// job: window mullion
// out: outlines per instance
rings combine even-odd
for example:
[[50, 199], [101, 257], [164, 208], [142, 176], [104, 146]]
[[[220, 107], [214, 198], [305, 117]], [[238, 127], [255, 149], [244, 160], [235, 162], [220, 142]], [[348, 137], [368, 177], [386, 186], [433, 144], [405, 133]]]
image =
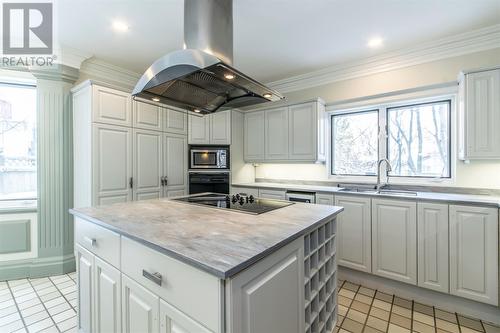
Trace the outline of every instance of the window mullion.
[[[381, 106], [379, 109], [379, 130], [380, 128], [379, 137], [379, 160], [382, 159], [387, 158], [387, 134], [388, 136], [387, 129], [387, 107]], [[381, 167], [381, 179], [380, 177], [382, 183], [387, 183], [388, 179], [386, 170], [386, 164], [384, 163]]]

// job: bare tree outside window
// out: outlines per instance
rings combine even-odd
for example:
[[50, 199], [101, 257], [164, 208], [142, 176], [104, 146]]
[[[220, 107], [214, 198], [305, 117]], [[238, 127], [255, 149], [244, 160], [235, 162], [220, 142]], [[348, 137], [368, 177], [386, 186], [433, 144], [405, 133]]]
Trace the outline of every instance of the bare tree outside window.
[[388, 139], [387, 144], [387, 154], [392, 166], [391, 176], [429, 177], [450, 178], [450, 100], [437, 102], [389, 108], [387, 110]]
[[335, 115], [332, 116], [332, 174], [341, 175], [376, 175], [376, 165], [378, 158], [378, 110]]

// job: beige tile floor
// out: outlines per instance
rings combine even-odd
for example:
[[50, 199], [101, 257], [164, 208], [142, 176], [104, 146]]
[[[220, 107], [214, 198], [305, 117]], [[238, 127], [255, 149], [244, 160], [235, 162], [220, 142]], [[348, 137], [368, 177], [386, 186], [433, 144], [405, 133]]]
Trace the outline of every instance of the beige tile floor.
[[425, 333], [500, 333], [500, 327], [472, 318], [467, 317], [428, 305], [423, 304], [371, 289], [346, 281], [339, 281], [338, 310], [338, 321], [333, 333], [344, 333], [348, 332], [355, 333], [379, 333], [383, 332], [396, 333], [408, 333], [412, 332]]
[[[467, 317], [396, 296], [387, 294], [346, 281], [339, 281], [338, 310], [338, 321], [333, 333], [378, 333], [382, 332], [397, 333], [407, 333], [411, 332], [426, 333], [500, 333], [500, 327], [472, 318]], [[0, 282], [0, 333], [19, 332], [76, 332], [76, 288], [75, 273], [38, 279], [23, 279]]]
[[77, 301], [75, 273], [36, 279], [23, 279], [0, 282], [0, 333], [21, 332], [76, 332], [76, 309]]

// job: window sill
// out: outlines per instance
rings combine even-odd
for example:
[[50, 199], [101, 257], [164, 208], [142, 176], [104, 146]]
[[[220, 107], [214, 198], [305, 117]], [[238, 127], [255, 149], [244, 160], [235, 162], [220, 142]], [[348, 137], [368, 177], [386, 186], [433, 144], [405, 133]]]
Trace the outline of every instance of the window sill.
[[33, 212], [37, 212], [37, 199], [27, 199], [25, 200], [12, 200], [0, 201], [0, 213], [3, 214], [16, 213]]

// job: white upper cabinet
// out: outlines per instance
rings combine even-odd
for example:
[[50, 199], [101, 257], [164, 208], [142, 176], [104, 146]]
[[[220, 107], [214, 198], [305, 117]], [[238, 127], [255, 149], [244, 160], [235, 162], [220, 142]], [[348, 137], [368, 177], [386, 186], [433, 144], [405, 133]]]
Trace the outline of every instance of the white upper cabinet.
[[229, 145], [231, 142], [231, 111], [229, 110], [202, 116], [189, 115], [188, 120], [188, 144], [202, 144], [225, 145]]
[[450, 205], [450, 290], [451, 294], [498, 306], [498, 284], [499, 280], [498, 265], [499, 246], [498, 209], [492, 208]]
[[327, 193], [316, 193], [315, 198], [316, 199], [315, 202], [317, 204], [330, 205], [334, 205], [335, 203], [335, 199], [333, 194]]
[[133, 129], [133, 159], [134, 163], [133, 192], [133, 200], [141, 200], [159, 198], [162, 196], [162, 185], [161, 178], [163, 175], [162, 164], [162, 147], [163, 135], [161, 132]]
[[186, 112], [172, 109], [166, 107], [163, 111], [164, 124], [163, 129], [166, 132], [184, 135], [186, 135], [188, 130], [187, 127], [187, 116]]
[[338, 239], [338, 264], [344, 266], [354, 269], [366, 272], [371, 272], [371, 199], [365, 197], [345, 196], [335, 195], [335, 205], [344, 207], [344, 211], [337, 217]]
[[210, 140], [210, 122], [209, 115], [203, 116], [188, 115], [188, 144], [209, 144]]
[[164, 192], [163, 196], [169, 197], [174, 196], [184, 195], [188, 187], [187, 184], [187, 145], [185, 136], [170, 134], [164, 134], [163, 143], [163, 166], [164, 186]]
[[231, 111], [229, 110], [227, 111], [217, 112], [209, 116], [210, 124], [210, 144], [225, 145], [229, 145], [231, 142]]
[[373, 233], [372, 240], [373, 244], [372, 255], [373, 274], [412, 284], [417, 284], [417, 237], [416, 214], [416, 202], [412, 201], [381, 199], [372, 199], [372, 229]]
[[[320, 100], [267, 110], [251, 111], [245, 113], [245, 130], [244, 145], [249, 148], [245, 154], [244, 158], [246, 162], [320, 162], [326, 160], [326, 115], [323, 102]], [[261, 154], [259, 149], [264, 145], [265, 153]], [[247, 153], [252, 150], [259, 153]], [[264, 133], [260, 129], [261, 125], [264, 129]]]
[[274, 160], [286, 160], [288, 157], [288, 142], [289, 138], [288, 123], [288, 108], [283, 108], [273, 109], [265, 112], [265, 159]]
[[126, 126], [132, 126], [131, 96], [127, 93], [118, 90], [96, 85], [93, 85], [93, 103], [92, 107], [93, 113], [93, 121], [110, 124]]
[[95, 124], [93, 126], [93, 183], [93, 205], [109, 204], [119, 202], [124, 202], [132, 200], [132, 129], [125, 127], [111, 125]]
[[133, 127], [151, 130], [162, 131], [162, 108], [158, 106], [150, 104], [137, 101], [134, 101], [133, 104], [134, 108], [133, 111]]
[[449, 244], [448, 240], [449, 234], [448, 204], [420, 202], [418, 204], [417, 226], [418, 234], [418, 286], [446, 293], [449, 293]]
[[479, 159], [500, 159], [500, 123], [500, 68], [495, 69], [461, 74], [460, 83], [460, 93], [459, 106], [460, 120], [459, 133], [461, 142], [459, 150], [459, 157], [464, 160]]
[[260, 111], [258, 112], [245, 113], [244, 118], [244, 159], [248, 162], [264, 160], [265, 156], [265, 143], [264, 139], [265, 135], [265, 111]]

